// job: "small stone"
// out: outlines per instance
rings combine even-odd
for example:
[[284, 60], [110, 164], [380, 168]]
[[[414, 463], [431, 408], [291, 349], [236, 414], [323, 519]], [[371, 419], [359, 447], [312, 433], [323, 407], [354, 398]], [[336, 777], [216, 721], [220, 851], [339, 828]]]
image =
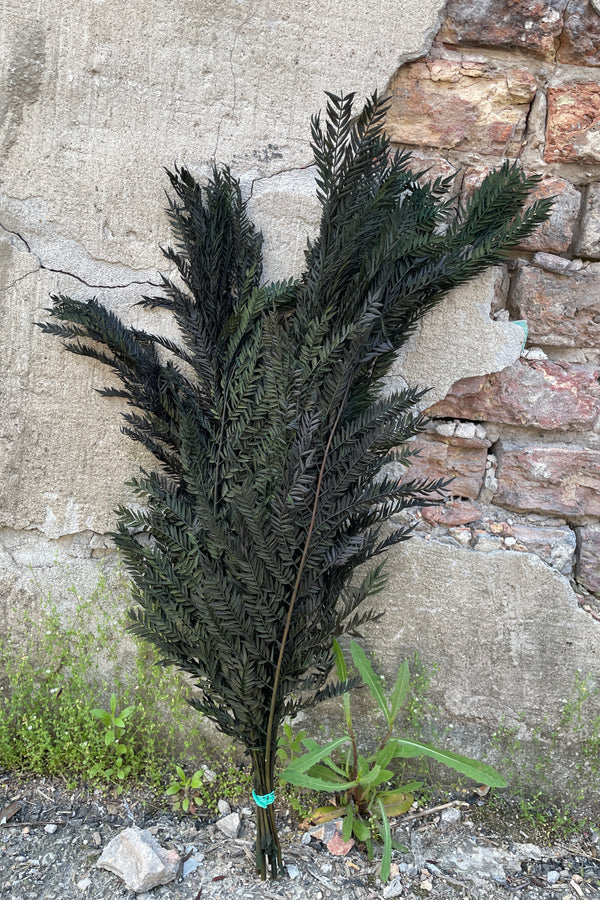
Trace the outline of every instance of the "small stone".
[[227, 801], [223, 799], [219, 799], [217, 805], [218, 811], [221, 816], [226, 816], [231, 813], [231, 809], [230, 805]]
[[450, 528], [449, 531], [450, 535], [460, 544], [465, 546], [471, 542], [472, 536], [471, 530], [467, 528]]
[[77, 884], [77, 888], [81, 891], [86, 891], [91, 886], [92, 882], [90, 878], [86, 876], [86, 878], [80, 880]]
[[309, 831], [311, 837], [326, 844], [331, 840], [337, 831], [341, 832], [343, 825], [343, 819], [337, 819], [323, 824], [312, 827]]
[[57, 830], [58, 826], [57, 825], [52, 823], [53, 824], [48, 824], [44, 827], [44, 831], [49, 834], [54, 834]]
[[456, 423], [452, 421], [436, 423], [435, 428], [435, 432], [443, 436], [450, 437], [454, 435], [456, 428]]
[[100, 847], [102, 843], [102, 839], [100, 833], [98, 832], [94, 832], [92, 836], [92, 838], [93, 842], [96, 847]]
[[288, 864], [286, 868], [287, 868], [288, 876], [293, 880], [297, 878], [300, 874], [299, 867], [294, 864]]
[[195, 855], [184, 861], [182, 869], [182, 877], [185, 878], [191, 874], [199, 868], [203, 860], [203, 853], [200, 858]]
[[477, 520], [481, 517], [481, 510], [478, 506], [460, 501], [451, 501], [443, 505], [423, 508], [422, 513], [422, 519], [429, 524], [434, 526], [438, 525], [445, 526], [457, 526], [464, 525]]
[[456, 426], [455, 435], [458, 437], [464, 438], [471, 439], [476, 437], [476, 427], [474, 423], [470, 422], [461, 422]]
[[339, 856], [346, 856], [354, 846], [356, 842], [352, 838], [348, 841], [344, 841], [340, 833], [337, 830], [334, 835], [327, 843], [327, 848], [332, 855]]
[[478, 530], [474, 532], [474, 536], [476, 539], [475, 547], [478, 552], [493, 552], [502, 549], [502, 539], [499, 537], [489, 535], [486, 533]]
[[553, 254], [540, 251], [534, 254], [532, 261], [533, 265], [559, 274], [564, 274], [573, 271], [573, 264], [575, 261]]
[[242, 807], [240, 811], [240, 814], [244, 817], [249, 817], [253, 815], [253, 809], [249, 807]]
[[216, 779], [216, 773], [207, 766], [208, 765], [203, 764], [200, 768], [204, 771], [203, 781], [207, 783], [213, 783]]
[[443, 829], [459, 824], [461, 820], [461, 813], [459, 809], [455, 807], [451, 807], [441, 811], [440, 820], [440, 827]]
[[384, 900], [391, 900], [391, 898], [395, 898], [400, 896], [403, 892], [403, 884], [401, 878], [397, 877], [392, 880], [389, 884], [387, 884], [383, 891], [383, 896]]
[[140, 830], [136, 825], [126, 829], [109, 842], [96, 864], [98, 867], [108, 869], [124, 881], [128, 889], [140, 893], [151, 889], [156, 886], [166, 884], [176, 878], [180, 860], [176, 851], [163, 849], [149, 832]]
[[548, 883], [552, 885], [557, 883], [560, 879], [560, 872], [556, 870], [551, 870], [547, 872], [546, 877]]
[[311, 842], [312, 836], [310, 832], [306, 832], [302, 835], [301, 843], [305, 846], [309, 845]]
[[241, 822], [239, 814], [236, 811], [220, 819], [216, 823], [216, 827], [228, 838], [233, 839], [237, 838], [239, 833]]
[[420, 883], [420, 889], [427, 892], [431, 892], [433, 889], [433, 885], [431, 881], [427, 879]]
[[537, 347], [529, 348], [527, 357], [529, 360], [540, 361], [546, 360], [548, 358], [547, 355], [542, 348]]

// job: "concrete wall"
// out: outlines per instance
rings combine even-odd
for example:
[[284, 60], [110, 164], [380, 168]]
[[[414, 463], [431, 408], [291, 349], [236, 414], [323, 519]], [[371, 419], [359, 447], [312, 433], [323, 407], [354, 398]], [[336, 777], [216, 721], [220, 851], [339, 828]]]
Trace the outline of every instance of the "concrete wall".
[[[432, 387], [434, 424], [422, 443], [422, 471], [457, 474], [448, 506], [418, 518], [418, 536], [391, 555], [386, 624], [368, 636], [391, 672], [404, 655], [418, 649], [426, 665], [439, 664], [433, 687], [441, 715], [451, 718], [459, 747], [483, 745], [501, 717], [526, 740], [557, 727], [578, 671], [599, 683], [600, 445], [598, 441], [599, 288], [600, 106], [600, 18], [588, 0], [556, 0], [527, 9], [499, 1], [381, 0], [375, 6], [355, 0], [266, 3], [228, 0], [194, 2], [38, 0], [26, 6], [7, 0], [0, 32], [0, 622], [14, 624], [47, 588], [67, 607], [69, 579], [91, 590], [99, 557], [115, 565], [107, 535], [126, 480], [141, 461], [140, 451], [120, 434], [117, 407], [93, 394], [107, 373], [68, 354], [36, 329], [51, 291], [98, 298], [126, 316], [137, 316], [131, 305], [156, 282], [163, 262], [158, 246], [170, 239], [163, 210], [164, 167], [183, 162], [201, 177], [213, 159], [231, 165], [251, 199], [251, 213], [265, 232], [267, 278], [298, 272], [307, 233], [314, 227], [316, 212], [309, 146], [309, 118], [323, 103], [323, 91], [388, 89], [394, 98], [388, 126], [396, 143], [413, 147], [421, 167], [445, 174], [456, 171], [456, 190], [467, 196], [487, 168], [509, 155], [545, 177], [540, 191], [558, 195], [553, 221], [521, 249], [517, 261], [456, 292], [427, 319], [397, 365], [397, 377]], [[522, 319], [529, 320], [530, 342], [523, 350]]]

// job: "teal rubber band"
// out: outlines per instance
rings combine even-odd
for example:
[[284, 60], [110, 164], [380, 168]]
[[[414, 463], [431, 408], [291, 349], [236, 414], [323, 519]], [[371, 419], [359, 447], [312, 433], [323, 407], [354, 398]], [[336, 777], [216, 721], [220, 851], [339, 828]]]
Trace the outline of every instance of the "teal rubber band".
[[265, 808], [274, 803], [275, 797], [275, 791], [261, 796], [256, 794], [254, 790], [252, 792], [252, 796], [258, 807]]

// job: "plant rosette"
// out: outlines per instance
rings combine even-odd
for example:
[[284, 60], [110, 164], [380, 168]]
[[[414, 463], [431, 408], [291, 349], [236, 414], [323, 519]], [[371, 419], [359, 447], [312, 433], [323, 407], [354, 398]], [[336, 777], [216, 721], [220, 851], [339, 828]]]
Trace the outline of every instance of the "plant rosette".
[[[470, 758], [411, 739], [392, 737], [396, 719], [406, 700], [410, 684], [409, 668], [405, 660], [399, 668], [393, 689], [387, 698], [384, 693], [385, 682], [375, 672], [364, 651], [356, 642], [352, 642], [350, 648], [353, 661], [385, 720], [386, 732], [377, 749], [367, 757], [359, 753], [351, 712], [350, 693], [345, 693], [342, 698], [347, 730], [345, 734], [324, 745], [305, 737], [301, 742], [308, 752], [289, 763], [280, 776], [283, 781], [299, 787], [337, 795], [335, 805], [319, 808], [311, 819], [317, 825], [343, 816], [342, 839], [347, 842], [352, 835], [366, 846], [369, 858], [373, 859], [373, 839], [379, 838], [384, 845], [379, 878], [385, 882], [390, 874], [392, 849], [405, 849], [392, 840], [389, 818], [406, 813], [414, 801], [413, 791], [421, 787], [422, 782], [412, 782], [399, 787], [390, 787], [396, 776], [394, 771], [388, 767], [393, 760], [429, 757], [480, 783], [494, 787], [506, 787], [506, 781], [490, 766]], [[338, 678], [344, 683], [348, 677], [347, 666], [337, 640], [334, 647]]]

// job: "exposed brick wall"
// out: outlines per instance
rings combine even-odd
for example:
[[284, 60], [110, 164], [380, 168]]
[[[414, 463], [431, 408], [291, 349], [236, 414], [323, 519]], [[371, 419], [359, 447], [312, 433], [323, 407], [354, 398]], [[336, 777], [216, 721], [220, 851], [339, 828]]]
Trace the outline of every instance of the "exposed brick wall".
[[583, 600], [600, 592], [600, 92], [600, 15], [588, 0], [532, 0], [526, 3], [508, 3], [504, 0], [449, 0], [439, 33], [428, 56], [401, 67], [391, 81], [392, 104], [387, 125], [394, 141], [413, 150], [416, 164], [437, 174], [456, 174], [456, 190], [464, 203], [488, 171], [507, 157], [519, 160], [527, 172], [543, 175], [535, 196], [556, 196], [552, 219], [525, 242], [506, 267], [507, 288], [493, 304], [492, 317], [527, 321], [529, 337], [521, 359], [504, 371], [458, 381], [443, 400], [431, 407], [429, 432], [417, 441], [420, 450], [409, 475], [438, 478], [455, 475], [446, 505], [417, 512], [417, 527], [445, 540], [454, 540], [477, 551], [509, 550], [534, 553], [573, 581]]

